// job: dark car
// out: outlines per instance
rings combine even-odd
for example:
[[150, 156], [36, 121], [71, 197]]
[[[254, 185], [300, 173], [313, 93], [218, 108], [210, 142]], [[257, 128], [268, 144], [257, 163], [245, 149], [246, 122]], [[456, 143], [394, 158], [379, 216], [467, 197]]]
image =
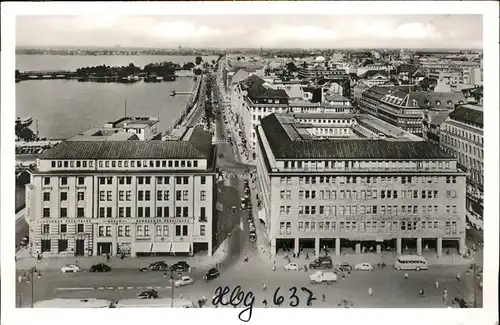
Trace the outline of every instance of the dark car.
[[338, 266], [337, 271], [342, 272], [349, 272], [353, 270], [353, 267], [346, 262], [343, 262]]
[[161, 261], [159, 261], [157, 262], [151, 263], [148, 268], [151, 271], [163, 271], [168, 270], [168, 266], [165, 262]]
[[309, 264], [309, 268], [314, 269], [332, 269], [333, 267], [333, 263], [330, 257], [328, 256], [324, 256], [326, 257], [321, 257], [317, 258]]
[[256, 242], [257, 238], [256, 234], [255, 232], [251, 232], [249, 236], [249, 241], [252, 243]]
[[20, 246], [27, 246], [29, 243], [29, 238], [27, 237], [23, 237], [21, 241], [20, 242]]
[[220, 276], [220, 273], [218, 269], [216, 268], [212, 268], [202, 277], [206, 280], [211, 280], [216, 278]]
[[186, 262], [184, 261], [180, 261], [172, 265], [172, 269], [173, 271], [184, 272], [188, 271], [190, 268], [189, 264]]
[[138, 298], [141, 299], [157, 299], [159, 298], [158, 293], [156, 290], [153, 289], [151, 290], [144, 291], [139, 294], [138, 293]]
[[99, 263], [90, 267], [90, 272], [109, 272], [111, 271], [111, 267], [103, 263]]
[[464, 299], [463, 297], [455, 297], [453, 301], [452, 300], [452, 304], [458, 304], [460, 308], [472, 308], [472, 304]]

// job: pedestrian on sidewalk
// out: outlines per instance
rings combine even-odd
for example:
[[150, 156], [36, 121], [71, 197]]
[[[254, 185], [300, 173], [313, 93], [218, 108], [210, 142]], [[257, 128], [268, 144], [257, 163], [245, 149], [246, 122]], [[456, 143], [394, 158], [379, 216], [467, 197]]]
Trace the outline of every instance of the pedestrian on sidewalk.
[[326, 302], [326, 296], [324, 292], [322, 295], [322, 301], [325, 302]]
[[108, 252], [106, 255], [106, 258], [107, 262], [110, 262], [110, 256]]
[[423, 298], [425, 297], [425, 294], [423, 289], [421, 289], [419, 293], [420, 297]]
[[439, 287], [439, 281], [436, 281], [435, 284], [435, 288], [438, 289]]
[[405, 273], [404, 275], [405, 279], [408, 279], [408, 273]]
[[309, 258], [308, 252], [306, 252], [306, 256], [305, 259], [308, 260]]
[[23, 278], [21, 274], [18, 276], [18, 282], [21, 283]]
[[267, 291], [267, 287], [265, 283], [263, 282], [262, 284], [262, 288], [263, 292], [266, 292]]
[[268, 306], [268, 304], [267, 299], [264, 298], [262, 302], [264, 305], [266, 309]]
[[371, 287], [368, 289], [368, 293], [370, 297], [371, 296], [373, 295], [373, 291]]
[[456, 277], [459, 282], [461, 281], [461, 277], [460, 272], [459, 274], [458, 272]]

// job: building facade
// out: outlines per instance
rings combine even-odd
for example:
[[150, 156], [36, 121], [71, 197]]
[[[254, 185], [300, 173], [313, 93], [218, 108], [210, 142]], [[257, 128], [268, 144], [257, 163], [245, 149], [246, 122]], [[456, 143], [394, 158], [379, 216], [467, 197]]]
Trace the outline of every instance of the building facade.
[[424, 141], [373, 141], [368, 139], [327, 141], [318, 139], [293, 117], [273, 114], [264, 118], [258, 128], [257, 165], [257, 178], [261, 193], [263, 208], [258, 217], [265, 225], [273, 253], [284, 245], [298, 252], [300, 246], [312, 245], [317, 255], [322, 247], [334, 248], [336, 255], [340, 255], [344, 248], [353, 247], [358, 254], [365, 245], [376, 246], [377, 252], [381, 252], [382, 245], [389, 246], [401, 253], [404, 246], [413, 246], [421, 254], [423, 245], [435, 247], [438, 254], [442, 254], [443, 247], [457, 247], [461, 254], [465, 251], [465, 197], [466, 173], [457, 168], [457, 160], [436, 146]]
[[449, 114], [448, 118], [444, 122], [440, 134], [440, 145], [442, 149], [452, 155], [458, 160], [458, 164], [468, 171], [467, 186], [468, 208], [475, 210], [475, 212], [482, 216], [484, 176], [483, 128], [483, 113], [482, 106], [472, 105], [466, 104], [459, 107]]
[[466, 99], [462, 93], [455, 93], [451, 92], [447, 93], [420, 91], [412, 91], [410, 86], [374, 86], [363, 92], [360, 101], [360, 107], [361, 111], [375, 116], [404, 130], [412, 133], [418, 136], [423, 136], [422, 125], [422, 119], [424, 111], [433, 107], [446, 108], [452, 110], [456, 105], [465, 103]]
[[215, 154], [210, 135], [197, 126], [188, 130], [181, 141], [66, 141], [44, 152], [37, 161], [36, 167], [31, 170], [31, 183], [26, 185], [26, 207], [32, 245], [31, 254], [83, 256], [108, 254], [113, 255], [142, 255], [184, 253], [191, 254], [199, 250], [205, 250], [212, 254], [213, 221], [215, 196], [214, 185], [215, 171], [214, 160]]

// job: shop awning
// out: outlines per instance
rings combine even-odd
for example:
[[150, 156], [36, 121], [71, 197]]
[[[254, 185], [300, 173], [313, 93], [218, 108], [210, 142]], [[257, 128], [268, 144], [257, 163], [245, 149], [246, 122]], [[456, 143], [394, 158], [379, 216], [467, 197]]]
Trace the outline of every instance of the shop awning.
[[188, 242], [172, 242], [171, 251], [171, 252], [176, 253], [189, 253], [191, 244]]
[[152, 249], [153, 243], [149, 242], [143, 242], [145, 243], [139, 242], [135, 242], [137, 243], [133, 243], [132, 248], [133, 246], [133, 251], [141, 253], [145, 253], [152, 252]]
[[170, 242], [156, 242], [154, 243], [153, 244], [153, 250], [151, 250], [155, 253], [169, 253], [171, 250], [172, 243]]

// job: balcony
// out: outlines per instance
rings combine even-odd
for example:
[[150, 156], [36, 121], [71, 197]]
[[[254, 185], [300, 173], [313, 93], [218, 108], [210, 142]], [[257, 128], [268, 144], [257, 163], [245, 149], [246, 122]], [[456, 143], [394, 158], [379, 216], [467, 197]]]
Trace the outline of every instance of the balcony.
[[198, 218], [199, 222], [207, 222], [208, 221], [207, 217], [200, 217]]

